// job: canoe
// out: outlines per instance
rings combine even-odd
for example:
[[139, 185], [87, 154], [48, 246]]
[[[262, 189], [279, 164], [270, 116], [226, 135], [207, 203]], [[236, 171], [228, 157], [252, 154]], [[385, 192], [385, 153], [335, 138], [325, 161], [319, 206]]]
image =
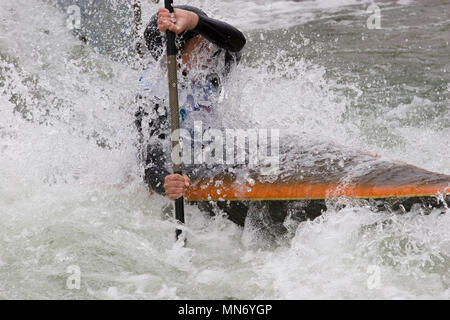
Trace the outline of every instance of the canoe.
[[248, 166], [216, 167], [209, 170], [194, 170], [190, 174], [192, 184], [186, 195], [187, 200], [208, 212], [216, 212], [218, 208], [227, 214], [228, 218], [239, 225], [244, 225], [246, 217], [252, 208], [262, 212], [274, 223], [282, 223], [288, 215], [300, 220], [313, 219], [319, 216], [330, 207], [334, 208], [350, 205], [368, 205], [376, 211], [394, 211], [407, 212], [418, 205], [425, 210], [433, 208], [448, 208], [450, 204], [450, 175], [432, 172], [400, 161], [394, 161], [370, 154], [328, 144], [314, 147], [311, 145], [300, 148], [294, 144], [283, 146], [284, 153], [280, 156], [279, 170], [274, 175], [262, 175], [260, 168], [249, 168]]

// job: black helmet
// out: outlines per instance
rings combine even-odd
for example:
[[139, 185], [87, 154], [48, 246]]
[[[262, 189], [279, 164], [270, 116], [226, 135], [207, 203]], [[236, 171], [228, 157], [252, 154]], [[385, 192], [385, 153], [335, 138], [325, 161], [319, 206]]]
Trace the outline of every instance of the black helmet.
[[[166, 42], [165, 38], [158, 28], [158, 15], [156, 14], [152, 16], [152, 17], [144, 33], [144, 35], [147, 47], [154, 59], [158, 60], [164, 51], [165, 43]], [[176, 36], [176, 46], [179, 51], [186, 43], [186, 42], [199, 34], [198, 32], [191, 30], [186, 30]], [[183, 5], [175, 6], [173, 7], [176, 8], [193, 12], [200, 16], [207, 17], [206, 13], [199, 9], [191, 6]]]

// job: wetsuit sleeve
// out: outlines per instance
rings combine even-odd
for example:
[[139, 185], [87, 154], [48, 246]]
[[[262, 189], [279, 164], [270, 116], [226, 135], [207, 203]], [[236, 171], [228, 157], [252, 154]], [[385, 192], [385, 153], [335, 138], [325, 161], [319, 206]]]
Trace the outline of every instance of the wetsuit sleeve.
[[[139, 139], [140, 160], [144, 165], [144, 180], [150, 189], [160, 194], [164, 194], [164, 181], [166, 176], [171, 174], [166, 166], [169, 162], [168, 156], [163, 141], [168, 137], [169, 129], [168, 119], [167, 115], [158, 113], [158, 109], [164, 102], [162, 101], [158, 103], [149, 99], [144, 99], [141, 95], [138, 99], [138, 102], [142, 103], [146, 100], [146, 103], [150, 102], [150, 105], [145, 106], [141, 105], [135, 115], [135, 124], [138, 131]], [[143, 132], [142, 121], [148, 121], [149, 132]], [[153, 117], [148, 117], [148, 114], [143, 110], [153, 108]], [[148, 139], [144, 138], [148, 134]], [[143, 143], [146, 139], [148, 143]]]
[[194, 30], [203, 36], [208, 40], [221, 48], [222, 48], [231, 52], [238, 52], [242, 50], [246, 43], [246, 39], [242, 32], [230, 25], [224, 22], [213, 19], [205, 16], [199, 15], [199, 20], [197, 26]]
[[165, 194], [164, 184], [165, 178], [170, 173], [165, 166], [166, 161], [168, 161], [163, 149], [159, 146], [151, 145], [147, 145], [147, 156], [145, 164], [144, 180], [150, 189], [160, 194]]

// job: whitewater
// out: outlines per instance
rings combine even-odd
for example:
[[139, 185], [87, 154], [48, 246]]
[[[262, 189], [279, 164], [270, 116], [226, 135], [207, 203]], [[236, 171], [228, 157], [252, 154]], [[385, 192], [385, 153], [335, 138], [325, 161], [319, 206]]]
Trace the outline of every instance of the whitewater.
[[[188, 245], [184, 247], [174, 241], [175, 222], [167, 214], [171, 201], [159, 195], [150, 196], [143, 181], [143, 169], [138, 160], [137, 133], [134, 124], [134, 101], [139, 79], [152, 58], [139, 59], [127, 40], [132, 34], [131, 26], [120, 22], [130, 13], [122, 1], [104, 1], [106, 9], [99, 19], [85, 22], [99, 34], [95, 44], [86, 43], [68, 25], [68, 5], [74, 1], [0, 0], [0, 299], [450, 299], [450, 209], [444, 208], [425, 214], [419, 209], [406, 214], [376, 212], [365, 206], [330, 207], [320, 218], [298, 224], [288, 220], [284, 223], [290, 234], [280, 238], [267, 237], [250, 222], [243, 227], [236, 225], [219, 212], [212, 218], [192, 205], [186, 205]], [[204, 9], [208, 14], [231, 23], [244, 32], [248, 42], [241, 63], [225, 86], [224, 123], [231, 127], [246, 125], [258, 128], [279, 128], [299, 136], [298, 143], [310, 147], [312, 154], [328, 143], [378, 155], [384, 159], [400, 160], [431, 171], [450, 174], [450, 31], [448, 1], [376, 1], [381, 9], [381, 29], [372, 30], [367, 27], [369, 1], [345, 0], [278, 1], [196, 0], [188, 3]], [[143, 4], [144, 24], [159, 6], [148, 1]], [[80, 288], [72, 288], [68, 281], [74, 268], [80, 272]], [[115, 20], [117, 30], [106, 27]]]

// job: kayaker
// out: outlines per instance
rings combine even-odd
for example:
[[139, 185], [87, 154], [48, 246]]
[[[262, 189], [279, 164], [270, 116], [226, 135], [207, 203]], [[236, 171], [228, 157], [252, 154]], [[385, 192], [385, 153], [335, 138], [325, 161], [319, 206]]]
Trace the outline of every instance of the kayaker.
[[[207, 121], [216, 117], [217, 100], [221, 90], [221, 85], [234, 66], [240, 62], [241, 52], [246, 43], [244, 35], [236, 28], [224, 22], [210, 18], [200, 9], [190, 6], [174, 6], [174, 15], [166, 9], [161, 7], [151, 19], [144, 33], [147, 48], [154, 59], [164, 65], [165, 61], [165, 33], [168, 29], [176, 34], [176, 43], [178, 50], [178, 67], [183, 76], [180, 80], [180, 117], [181, 127], [191, 131], [194, 121]], [[143, 147], [143, 156], [145, 164], [145, 180], [149, 187], [151, 192], [165, 193], [171, 200], [181, 197], [190, 183], [189, 177], [170, 173], [168, 166], [171, 162], [167, 152], [170, 147], [170, 127], [168, 119], [168, 103], [160, 97], [140, 97], [141, 105], [137, 114], [136, 124], [141, 135], [142, 141], [146, 140]], [[143, 130], [143, 121], [147, 121], [149, 125], [149, 138], [147, 141]]]

